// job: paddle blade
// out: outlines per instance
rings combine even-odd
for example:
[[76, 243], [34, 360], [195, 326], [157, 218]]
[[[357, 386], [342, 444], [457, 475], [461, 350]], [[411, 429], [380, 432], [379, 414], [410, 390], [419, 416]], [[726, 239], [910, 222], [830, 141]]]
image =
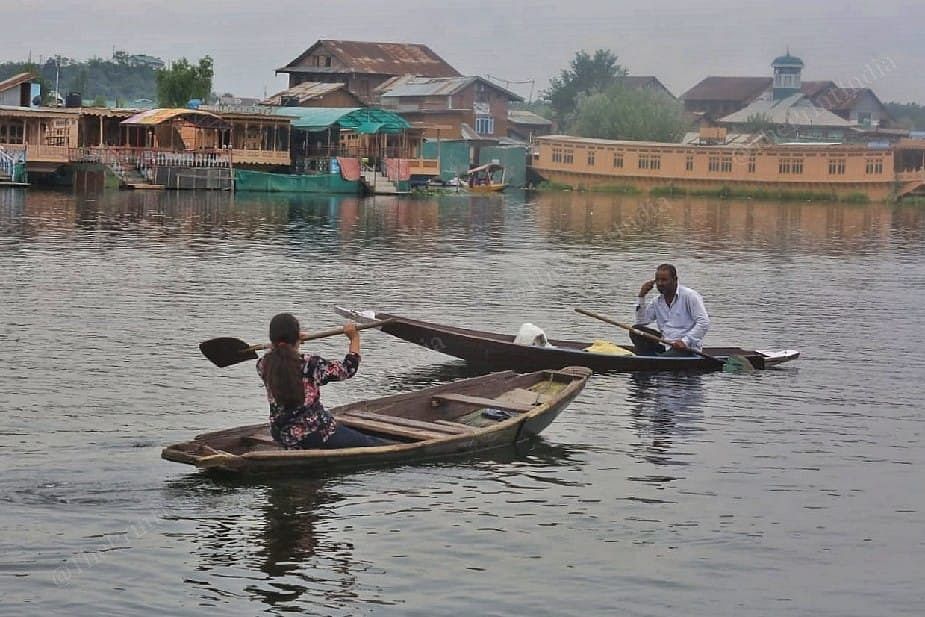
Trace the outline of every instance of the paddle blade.
[[218, 367], [225, 367], [249, 360], [254, 360], [258, 357], [256, 351], [250, 349], [247, 343], [237, 338], [223, 337], [213, 339], [200, 343], [199, 347], [204, 356]]
[[723, 372], [750, 372], [755, 370], [754, 366], [747, 357], [739, 355], [734, 355], [727, 358], [723, 366]]

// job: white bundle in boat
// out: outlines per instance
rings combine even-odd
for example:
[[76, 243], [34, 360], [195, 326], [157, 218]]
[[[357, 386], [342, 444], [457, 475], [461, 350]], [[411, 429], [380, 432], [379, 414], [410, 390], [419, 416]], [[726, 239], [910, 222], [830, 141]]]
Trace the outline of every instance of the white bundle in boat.
[[543, 347], [551, 347], [543, 330], [530, 322], [522, 324], [513, 342], [520, 345]]

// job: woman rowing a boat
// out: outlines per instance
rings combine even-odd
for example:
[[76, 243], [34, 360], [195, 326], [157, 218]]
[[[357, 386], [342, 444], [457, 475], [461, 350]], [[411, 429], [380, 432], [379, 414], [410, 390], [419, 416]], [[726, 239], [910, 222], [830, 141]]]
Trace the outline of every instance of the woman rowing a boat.
[[300, 324], [294, 316], [288, 313], [274, 315], [268, 327], [272, 348], [257, 361], [257, 371], [265, 385], [270, 408], [270, 426], [273, 440], [288, 449], [328, 449], [382, 445], [386, 442], [337, 423], [332, 415], [324, 409], [320, 401], [320, 386], [329, 382], [350, 379], [356, 372], [360, 362], [360, 338], [355, 324], [349, 320], [344, 327], [344, 333], [350, 341], [348, 352], [342, 361], [329, 361], [317, 355], [300, 353]]

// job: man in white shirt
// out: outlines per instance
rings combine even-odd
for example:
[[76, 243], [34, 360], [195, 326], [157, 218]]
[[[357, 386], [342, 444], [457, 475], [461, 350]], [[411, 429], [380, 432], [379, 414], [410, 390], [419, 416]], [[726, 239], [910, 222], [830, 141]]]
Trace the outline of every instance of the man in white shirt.
[[[657, 269], [655, 279], [645, 282], [641, 287], [635, 308], [635, 318], [636, 328], [655, 333], [671, 343], [667, 351], [664, 346], [631, 332], [630, 337], [634, 344], [637, 355], [691, 355], [691, 349], [700, 351], [710, 323], [701, 295], [692, 289], [679, 285], [676, 268], [670, 264], [660, 264]], [[652, 301], [646, 304], [645, 297], [654, 285], [660, 294]], [[655, 332], [643, 326], [655, 321], [660, 332]]]

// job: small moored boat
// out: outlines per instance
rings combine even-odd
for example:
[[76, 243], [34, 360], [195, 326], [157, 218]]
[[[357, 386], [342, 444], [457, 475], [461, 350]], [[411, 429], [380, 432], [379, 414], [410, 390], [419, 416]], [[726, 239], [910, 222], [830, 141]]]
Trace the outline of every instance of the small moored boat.
[[[636, 355], [632, 345], [621, 346], [626, 352], [624, 356], [587, 350], [593, 343], [565, 340], [548, 340], [549, 346], [538, 346], [515, 343], [515, 336], [449, 326], [370, 311], [354, 311], [338, 307], [337, 312], [360, 323], [381, 319], [391, 319], [390, 323], [383, 325], [380, 330], [403, 340], [462, 359], [479, 368], [506, 369], [524, 372], [573, 366], [585, 366], [596, 372], [637, 371], [715, 370], [722, 367], [716, 362], [699, 356], [673, 357]], [[763, 369], [796, 359], [801, 353], [796, 350], [747, 350], [736, 347], [707, 347], [702, 351], [722, 362], [733, 356], [744, 356], [755, 369]]]
[[538, 435], [583, 389], [592, 371], [582, 367], [569, 367], [561, 370], [519, 374], [507, 371], [441, 385], [413, 392], [345, 405], [331, 410], [337, 421], [360, 431], [388, 439], [391, 443], [382, 446], [323, 450], [285, 450], [271, 439], [267, 422], [203, 434], [187, 442], [170, 445], [162, 451], [162, 458], [212, 471], [243, 473], [290, 470], [302, 473], [322, 472], [337, 468], [370, 466], [431, 459], [509, 446]]
[[484, 193], [502, 192], [507, 187], [505, 175], [505, 169], [502, 165], [495, 163], [491, 163], [470, 169], [468, 173], [469, 176], [468, 187], [469, 192]]

